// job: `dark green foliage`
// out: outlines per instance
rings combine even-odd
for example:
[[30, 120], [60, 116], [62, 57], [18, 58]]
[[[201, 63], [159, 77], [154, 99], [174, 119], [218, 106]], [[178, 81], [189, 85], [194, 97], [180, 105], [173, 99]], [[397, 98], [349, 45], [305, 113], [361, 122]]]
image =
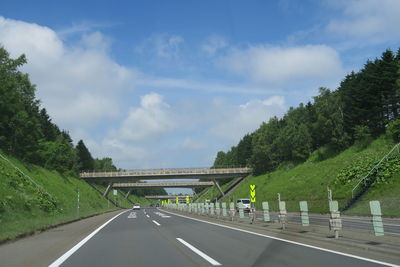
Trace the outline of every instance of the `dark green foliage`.
[[89, 151], [82, 140], [80, 140], [77, 145], [76, 147], [77, 159], [77, 164], [78, 170], [82, 171], [83, 170], [93, 170], [94, 168], [94, 160], [91, 155]]
[[105, 157], [107, 158], [97, 159], [99, 158], [94, 159], [94, 170], [117, 170], [116, 166], [113, 163], [113, 162], [111, 158]]
[[296, 108], [291, 107], [282, 119], [272, 118], [267, 123], [263, 122], [256, 131], [243, 137], [239, 144], [226, 153], [222, 151], [218, 152], [213, 167], [249, 166], [253, 168], [253, 173], [257, 175], [273, 170], [288, 163], [292, 164], [302, 162], [309, 158], [310, 162], [323, 161], [349, 147], [354, 141], [360, 149], [365, 148], [373, 139], [387, 131], [387, 135], [396, 141], [400, 141], [400, 124], [397, 120], [400, 114], [400, 49], [395, 56], [392, 51], [386, 50], [379, 59], [367, 62], [359, 72], [352, 72], [345, 77], [336, 91], [321, 87], [319, 91], [319, 95], [313, 98], [313, 103], [301, 104]]
[[388, 126], [386, 130], [386, 135], [395, 142], [397, 143], [400, 142], [400, 119], [398, 119], [393, 121], [392, 121]]
[[[78, 143], [76, 149], [74, 148], [71, 137], [67, 131], [61, 131], [52, 121], [46, 110], [39, 108], [39, 100], [35, 99], [35, 86], [30, 83], [28, 75], [21, 72], [17, 69], [27, 62], [24, 54], [16, 59], [11, 59], [8, 52], [4, 48], [0, 46], [0, 149], [7, 153], [27, 162], [36, 164], [52, 170], [56, 170], [62, 173], [70, 172], [74, 172], [78, 170], [93, 170], [95, 167], [95, 162], [81, 139]], [[105, 158], [97, 161], [97, 169], [116, 169], [110, 158]]]

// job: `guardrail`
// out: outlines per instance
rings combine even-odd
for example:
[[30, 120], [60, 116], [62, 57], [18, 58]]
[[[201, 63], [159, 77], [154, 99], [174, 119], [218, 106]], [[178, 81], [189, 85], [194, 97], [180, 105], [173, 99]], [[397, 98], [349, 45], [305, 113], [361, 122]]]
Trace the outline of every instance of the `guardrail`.
[[364, 187], [366, 185], [366, 181], [369, 176], [375, 171], [378, 171], [379, 166], [381, 165], [384, 160], [387, 160], [390, 155], [397, 149], [397, 153], [400, 154], [400, 148], [399, 150], [400, 144], [400, 143], [398, 143], [372, 168], [363, 178], [361, 178], [353, 188], [352, 191], [352, 198], [356, 197], [355, 196], [354, 193], [357, 188], [363, 183], [364, 183]]

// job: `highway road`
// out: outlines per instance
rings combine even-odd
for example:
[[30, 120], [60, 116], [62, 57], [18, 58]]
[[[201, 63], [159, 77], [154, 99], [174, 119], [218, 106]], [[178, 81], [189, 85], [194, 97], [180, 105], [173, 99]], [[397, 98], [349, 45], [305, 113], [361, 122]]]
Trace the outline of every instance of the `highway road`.
[[296, 243], [250, 233], [178, 216], [157, 209], [150, 208], [134, 211], [130, 210], [120, 214], [99, 228], [54, 262], [50, 267], [59, 266], [220, 266], [294, 266], [381, 266], [380, 262], [364, 259]]

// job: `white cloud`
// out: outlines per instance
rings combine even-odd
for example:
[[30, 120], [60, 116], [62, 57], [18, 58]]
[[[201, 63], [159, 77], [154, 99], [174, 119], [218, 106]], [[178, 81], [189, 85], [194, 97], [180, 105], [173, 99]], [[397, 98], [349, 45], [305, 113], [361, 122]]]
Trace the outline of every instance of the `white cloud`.
[[195, 150], [204, 149], [208, 147], [207, 144], [204, 143], [189, 137], [186, 137], [182, 143], [182, 147], [186, 149], [193, 150]]
[[148, 53], [152, 55], [156, 55], [163, 58], [173, 58], [178, 56], [181, 48], [181, 46], [184, 42], [184, 38], [182, 36], [170, 34], [156, 34], [148, 38], [140, 45], [136, 47], [135, 51], [139, 53]]
[[232, 72], [242, 76], [247, 77], [252, 81], [258, 83], [265, 84], [284, 85], [290, 83], [296, 83], [297, 81], [312, 80], [325, 80], [334, 78], [343, 73], [343, 71], [338, 53], [333, 49], [325, 45], [318, 45], [296, 46], [286, 48], [282, 47], [264, 46], [260, 45], [258, 46], [250, 46], [249, 48], [241, 50], [237, 49], [233, 49], [228, 56], [221, 58], [220, 63], [222, 67]]
[[210, 130], [211, 133], [222, 138], [229, 140], [234, 143], [239, 141], [244, 135], [257, 129], [263, 121], [267, 121], [274, 116], [282, 116], [286, 109], [284, 98], [280, 96], [273, 96], [263, 100], [256, 99], [237, 106], [228, 105], [220, 100], [215, 100], [214, 105], [215, 123]]
[[103, 119], [115, 117], [119, 112], [117, 101], [117, 92], [131, 88], [134, 83], [137, 71], [122, 66], [118, 64], [108, 56], [107, 51], [110, 42], [99, 32], [84, 35], [80, 42], [74, 46], [68, 46], [61, 40], [56, 32], [49, 28], [35, 24], [0, 17], [0, 42], [10, 53], [13, 58], [25, 53], [29, 62], [23, 67], [23, 71], [28, 72], [33, 83], [37, 84], [37, 94], [50, 114], [59, 125], [63, 128], [73, 129], [74, 127], [89, 126], [95, 125]]
[[362, 1], [350, 0], [344, 1], [333, 1], [330, 4], [342, 12], [341, 16], [330, 20], [326, 28], [327, 33], [335, 37], [350, 38], [350, 41], [357, 41], [358, 44], [369, 43], [381, 43], [389, 41], [400, 41], [400, 35], [399, 27], [400, 23], [400, 1], [396, 0], [364, 0]]
[[201, 49], [201, 50], [205, 52], [209, 55], [211, 56], [215, 54], [218, 50], [228, 47], [228, 43], [225, 39], [220, 36], [216, 35], [210, 35], [212, 36], [208, 37], [206, 41], [202, 44]]
[[141, 98], [140, 107], [134, 108], [131, 109], [127, 117], [123, 122], [120, 130], [118, 133], [123, 139], [131, 141], [140, 141], [153, 139], [174, 129], [175, 127], [175, 123], [171, 117], [170, 106], [164, 102], [161, 95], [154, 93], [146, 94]]

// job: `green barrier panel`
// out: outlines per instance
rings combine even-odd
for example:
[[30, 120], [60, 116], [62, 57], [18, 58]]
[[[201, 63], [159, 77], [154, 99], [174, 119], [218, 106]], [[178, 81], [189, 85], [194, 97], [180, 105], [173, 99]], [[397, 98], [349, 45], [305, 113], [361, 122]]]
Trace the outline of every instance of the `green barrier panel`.
[[242, 220], [244, 217], [244, 206], [242, 202], [239, 202], [239, 216]]
[[384, 228], [382, 219], [381, 215], [382, 216], [381, 210], [380, 203], [379, 201], [370, 201], [369, 203], [372, 216], [372, 221], [373, 223], [375, 236], [383, 236], [384, 234]]
[[201, 203], [201, 211], [202, 215], [205, 215], [206, 211], [204, 204], [205, 203]]
[[269, 203], [267, 202], [262, 202], [263, 214], [264, 221], [269, 222], [270, 220], [269, 207]]
[[227, 215], [227, 207], [225, 202], [223, 202], [222, 205], [222, 216], [226, 217]]
[[210, 203], [210, 215], [213, 216], [215, 215], [214, 210], [214, 203]]
[[233, 221], [233, 217], [235, 216], [235, 204], [232, 202], [231, 201], [229, 205], [230, 207], [230, 215], [232, 218]]
[[330, 212], [337, 212], [339, 211], [338, 206], [338, 201], [329, 201], [329, 208]]
[[215, 205], [216, 214], [219, 218], [221, 210], [220, 209], [220, 203], [218, 202], [216, 202]]
[[300, 206], [300, 209], [302, 225], [305, 226], [309, 226], [309, 222], [308, 207], [307, 201], [301, 201], [299, 202]]
[[209, 203], [205, 203], [205, 210], [207, 217], [209, 214]]

